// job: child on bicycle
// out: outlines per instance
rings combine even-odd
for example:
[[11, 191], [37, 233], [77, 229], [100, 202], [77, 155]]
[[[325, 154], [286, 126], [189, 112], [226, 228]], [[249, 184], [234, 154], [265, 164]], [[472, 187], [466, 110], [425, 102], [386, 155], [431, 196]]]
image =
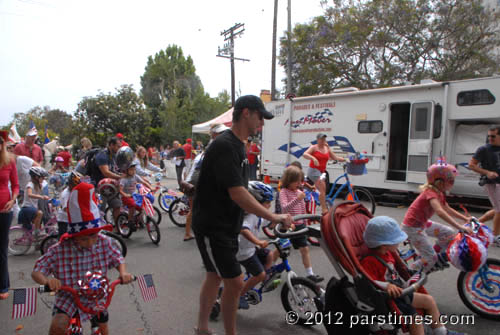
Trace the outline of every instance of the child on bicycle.
[[[447, 203], [445, 193], [453, 187], [455, 178], [458, 173], [455, 166], [446, 163], [444, 159], [440, 159], [437, 163], [430, 166], [427, 172], [427, 183], [420, 187], [422, 192], [413, 202], [409, 208], [403, 220], [403, 231], [408, 235], [408, 239], [419, 254], [421, 258], [410, 265], [413, 270], [419, 270], [423, 268], [425, 272], [429, 272], [435, 265], [441, 267], [447, 265], [447, 257], [444, 251], [456, 235], [456, 231], [442, 224], [430, 220], [434, 213], [454, 228], [472, 233], [472, 229], [457, 222], [454, 217], [467, 222], [469, 218], [453, 209]], [[429, 240], [428, 237], [433, 237], [438, 239], [435, 247]], [[440, 252], [439, 257], [436, 252]]]
[[49, 179], [50, 184], [54, 184], [56, 188], [57, 189], [59, 189], [62, 185], [63, 187], [63, 178], [60, 174], [68, 172], [68, 169], [64, 167], [64, 161], [63, 157], [57, 156], [54, 161], [55, 163], [53, 167], [47, 172], [51, 175], [52, 175]]
[[24, 193], [24, 198], [22, 206], [18, 216], [18, 222], [22, 224], [25, 229], [32, 229], [32, 222], [35, 226], [33, 234], [37, 239], [40, 235], [41, 224], [43, 213], [39, 208], [38, 200], [48, 200], [49, 196], [43, 195], [43, 181], [48, 175], [47, 171], [40, 167], [32, 167], [29, 171], [31, 181], [27, 183]]
[[[267, 247], [269, 243], [265, 240], [260, 240], [258, 236], [261, 226], [269, 223], [253, 214], [248, 214], [244, 217], [242, 228], [238, 238], [239, 242], [239, 249], [236, 258], [245, 269], [251, 276], [244, 284], [241, 294], [239, 309], [248, 309], [249, 305], [245, 298], [246, 292], [254, 287], [259, 283], [266, 279], [266, 272], [273, 264], [279, 255], [277, 250], [270, 251]], [[273, 198], [273, 190], [270, 186], [258, 181], [250, 181], [248, 185], [248, 190], [254, 197], [258, 201], [265, 207], [269, 209]]]
[[[94, 188], [92, 184], [80, 183], [71, 191], [68, 206], [68, 232], [62, 236], [61, 241], [53, 246], [42, 256], [36, 262], [32, 274], [33, 280], [41, 285], [48, 285], [53, 290], [57, 292], [53, 310], [53, 316], [49, 333], [53, 335], [65, 334], [71, 318], [79, 312], [82, 322], [90, 320], [97, 323], [102, 334], [108, 334], [108, 314], [105, 310], [94, 317], [78, 310], [71, 294], [63, 291], [56, 291], [62, 286], [67, 286], [75, 288], [79, 287], [78, 281], [84, 279], [87, 272], [95, 273], [99, 272], [105, 277], [109, 268], [116, 268], [124, 284], [132, 282], [132, 276], [127, 272], [123, 257], [120, 252], [111, 241], [109, 237], [99, 234], [100, 230], [105, 229], [112, 230], [111, 226], [102, 226]], [[83, 294], [81, 300], [83, 305], [89, 306], [89, 300]]]
[[83, 177], [80, 173], [75, 171], [71, 171], [68, 177], [68, 186], [64, 189], [60, 195], [59, 199], [60, 203], [59, 209], [57, 213], [58, 235], [61, 236], [67, 232], [68, 220], [67, 207], [71, 190], [78, 185]]
[[[305, 193], [299, 189], [302, 183], [304, 176], [302, 171], [295, 166], [290, 166], [285, 169], [281, 180], [282, 184], [282, 188], [280, 192], [280, 204], [283, 213], [288, 213], [293, 216], [302, 214], [306, 214]], [[320, 282], [324, 279], [317, 275], [315, 275], [312, 269], [308, 245], [307, 244], [307, 236], [299, 236], [301, 237], [292, 238], [291, 242], [294, 248], [299, 250], [301, 254], [303, 263], [307, 274], [307, 278], [316, 283]], [[305, 220], [294, 222], [296, 229], [300, 229], [305, 228]]]
[[134, 219], [136, 210], [142, 210], [135, 202], [133, 195], [136, 191], [136, 187], [139, 182], [151, 190], [152, 188], [149, 182], [148, 182], [136, 174], [136, 165], [139, 164], [138, 161], [133, 161], [128, 167], [125, 172], [127, 176], [120, 180], [120, 194], [122, 197], [122, 204], [128, 208], [128, 218], [129, 224], [132, 230], [136, 230], [135, 229]]
[[[397, 253], [399, 244], [408, 238], [407, 234], [402, 231], [398, 223], [392, 218], [385, 216], [379, 216], [369, 220], [363, 235], [364, 241], [372, 253], [361, 260], [361, 264], [370, 276], [380, 287], [384, 288], [394, 301], [402, 315], [412, 316], [412, 321], [417, 313], [416, 309], [423, 309], [426, 315], [430, 315], [432, 319], [431, 327], [434, 335], [456, 334], [454, 335], [464, 334], [446, 329], [444, 325], [440, 323], [440, 313], [437, 305], [434, 299], [431, 295], [416, 292], [401, 298], [402, 289], [409, 284], [403, 280], [395, 268], [395, 260], [392, 253]], [[410, 322], [409, 329], [411, 335], [424, 335], [424, 327], [422, 322]]]

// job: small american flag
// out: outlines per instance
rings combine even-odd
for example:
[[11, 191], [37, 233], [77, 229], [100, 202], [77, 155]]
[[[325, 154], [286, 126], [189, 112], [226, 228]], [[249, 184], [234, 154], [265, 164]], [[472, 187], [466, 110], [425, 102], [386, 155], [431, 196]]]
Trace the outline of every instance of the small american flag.
[[158, 297], [157, 296], [157, 295], [154, 284], [151, 274], [146, 274], [138, 277], [139, 286], [144, 300], [146, 302], [150, 301]]
[[37, 295], [37, 290], [36, 286], [31, 288], [15, 289], [14, 291], [13, 304], [12, 319], [16, 319], [25, 317], [30, 316], [36, 313]]
[[140, 195], [144, 196], [143, 197], [143, 202], [142, 207], [145, 211], [146, 215], [150, 217], [154, 217], [155, 216], [155, 212], [153, 206], [149, 200], [146, 195], [148, 194], [150, 190], [145, 187], [140, 187], [139, 190]]

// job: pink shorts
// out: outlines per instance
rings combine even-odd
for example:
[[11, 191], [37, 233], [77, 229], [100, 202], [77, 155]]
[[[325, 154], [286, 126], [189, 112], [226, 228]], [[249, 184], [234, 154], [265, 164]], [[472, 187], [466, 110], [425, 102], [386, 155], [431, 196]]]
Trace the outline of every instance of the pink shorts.
[[486, 190], [489, 197], [491, 203], [496, 213], [500, 213], [500, 184], [496, 183], [498, 184], [487, 184], [483, 186]]

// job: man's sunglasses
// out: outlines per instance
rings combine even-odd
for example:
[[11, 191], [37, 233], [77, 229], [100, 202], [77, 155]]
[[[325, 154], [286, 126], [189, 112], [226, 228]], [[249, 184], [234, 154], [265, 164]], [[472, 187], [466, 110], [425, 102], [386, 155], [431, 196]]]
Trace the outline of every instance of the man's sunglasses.
[[488, 138], [496, 138], [497, 135], [487, 135]]

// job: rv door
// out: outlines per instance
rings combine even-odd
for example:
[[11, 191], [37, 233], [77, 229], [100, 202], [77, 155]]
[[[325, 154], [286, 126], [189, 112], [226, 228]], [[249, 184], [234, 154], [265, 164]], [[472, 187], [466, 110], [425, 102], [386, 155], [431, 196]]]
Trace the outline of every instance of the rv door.
[[434, 102], [418, 102], [411, 105], [408, 148], [407, 175], [407, 183], [425, 183], [426, 179], [426, 171], [431, 162], [432, 156], [432, 138]]

